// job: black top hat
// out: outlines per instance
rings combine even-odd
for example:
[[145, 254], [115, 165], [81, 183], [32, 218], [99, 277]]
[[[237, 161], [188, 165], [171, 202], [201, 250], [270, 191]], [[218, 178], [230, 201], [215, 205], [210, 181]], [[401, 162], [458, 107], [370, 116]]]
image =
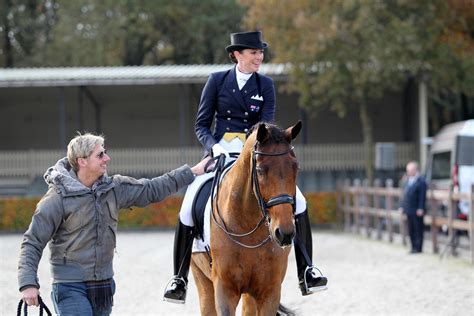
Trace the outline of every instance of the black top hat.
[[266, 42], [262, 42], [262, 33], [259, 31], [252, 32], [247, 32], [231, 33], [230, 37], [231, 39], [231, 45], [227, 46], [226, 49], [229, 52], [233, 52], [233, 51], [247, 48], [260, 49], [264, 49], [268, 47], [268, 45]]

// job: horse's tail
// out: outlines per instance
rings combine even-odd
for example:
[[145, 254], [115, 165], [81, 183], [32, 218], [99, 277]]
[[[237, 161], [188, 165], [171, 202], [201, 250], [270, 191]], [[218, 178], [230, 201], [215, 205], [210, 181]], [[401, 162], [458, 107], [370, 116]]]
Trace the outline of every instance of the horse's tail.
[[292, 310], [288, 308], [282, 304], [280, 303], [278, 308], [276, 316], [296, 316], [296, 311]]

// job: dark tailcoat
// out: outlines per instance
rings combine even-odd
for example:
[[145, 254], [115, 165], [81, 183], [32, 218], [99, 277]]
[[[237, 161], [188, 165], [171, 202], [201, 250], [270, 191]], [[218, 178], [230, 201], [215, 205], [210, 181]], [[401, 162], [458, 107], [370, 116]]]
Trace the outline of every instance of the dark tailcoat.
[[[232, 132], [247, 133], [250, 128], [255, 124], [261, 121], [270, 122], [274, 122], [275, 106], [275, 90], [273, 80], [269, 77], [255, 73], [250, 77], [242, 89], [243, 90], [239, 90], [236, 78], [235, 67], [229, 70], [213, 73], [209, 76], [208, 80], [203, 90], [197, 115], [195, 126], [196, 135], [206, 151], [210, 152], [212, 146], [220, 140], [226, 132]], [[211, 126], [215, 119], [215, 124], [214, 131], [211, 133]]]

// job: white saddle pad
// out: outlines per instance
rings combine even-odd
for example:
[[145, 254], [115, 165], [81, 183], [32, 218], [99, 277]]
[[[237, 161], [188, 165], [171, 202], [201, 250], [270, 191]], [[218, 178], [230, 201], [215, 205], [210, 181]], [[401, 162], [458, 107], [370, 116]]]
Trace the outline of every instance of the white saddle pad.
[[204, 240], [200, 239], [195, 239], [194, 242], [192, 252], [205, 252], [206, 250], [206, 246], [210, 247], [210, 223], [211, 217], [210, 219], [211, 209], [211, 198], [209, 198], [206, 204], [204, 215], [204, 221], [203, 234]]

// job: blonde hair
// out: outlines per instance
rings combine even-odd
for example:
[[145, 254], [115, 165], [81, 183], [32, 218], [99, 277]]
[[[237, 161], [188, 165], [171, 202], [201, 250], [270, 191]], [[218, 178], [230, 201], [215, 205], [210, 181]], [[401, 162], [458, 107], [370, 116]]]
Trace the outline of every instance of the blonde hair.
[[104, 146], [105, 138], [103, 135], [96, 135], [89, 133], [82, 134], [82, 136], [78, 131], [78, 135], [72, 139], [69, 143], [67, 147], [67, 157], [70, 164], [77, 173], [79, 166], [77, 160], [80, 158], [86, 158], [90, 156], [94, 150], [97, 145]]

